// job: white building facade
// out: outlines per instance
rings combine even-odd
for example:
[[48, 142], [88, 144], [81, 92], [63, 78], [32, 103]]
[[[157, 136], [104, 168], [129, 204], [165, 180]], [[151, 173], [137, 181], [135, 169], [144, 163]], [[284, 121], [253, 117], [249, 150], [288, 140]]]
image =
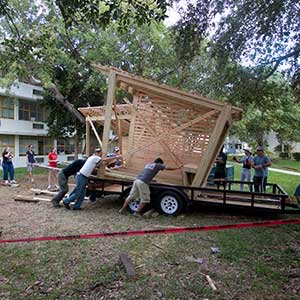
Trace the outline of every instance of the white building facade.
[[2, 153], [4, 147], [8, 145], [14, 156], [13, 162], [15, 167], [25, 167], [25, 154], [29, 144], [33, 144], [33, 149], [36, 155], [36, 160], [42, 164], [47, 164], [47, 156], [53, 146], [57, 147], [59, 155], [59, 162], [74, 160], [74, 155], [75, 145], [73, 139], [65, 139], [57, 140], [47, 137], [48, 128], [46, 124], [46, 120], [48, 115], [46, 108], [41, 105], [42, 95], [43, 90], [41, 87], [19, 82], [13, 85], [9, 88], [0, 88], [0, 148]]

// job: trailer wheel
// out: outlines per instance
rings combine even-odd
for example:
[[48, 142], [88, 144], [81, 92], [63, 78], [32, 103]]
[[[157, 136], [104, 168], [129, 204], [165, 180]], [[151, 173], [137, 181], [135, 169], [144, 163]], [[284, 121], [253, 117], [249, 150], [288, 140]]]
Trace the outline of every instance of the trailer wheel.
[[139, 208], [140, 200], [138, 197], [137, 199], [135, 199], [131, 202], [130, 203], [128, 206], [128, 208], [130, 212], [130, 213], [134, 213], [137, 212], [138, 208]]
[[163, 191], [159, 197], [156, 202], [156, 207], [159, 212], [160, 213], [164, 215], [170, 215], [174, 216], [180, 214], [183, 210], [185, 206], [185, 200], [177, 193], [173, 191]]

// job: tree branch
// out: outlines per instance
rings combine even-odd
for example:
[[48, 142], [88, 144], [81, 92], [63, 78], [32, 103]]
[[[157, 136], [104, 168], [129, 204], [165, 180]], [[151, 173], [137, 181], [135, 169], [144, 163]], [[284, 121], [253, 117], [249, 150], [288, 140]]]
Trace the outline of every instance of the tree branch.
[[264, 79], [266, 79], [270, 77], [276, 71], [280, 64], [280, 63], [289, 58], [294, 56], [297, 57], [299, 56], [300, 52], [300, 48], [298, 45], [293, 51], [283, 56], [282, 56], [275, 58], [268, 62], [264, 63], [264, 65], [271, 64], [275, 63], [275, 64], [269, 73], [267, 73], [264, 77]]

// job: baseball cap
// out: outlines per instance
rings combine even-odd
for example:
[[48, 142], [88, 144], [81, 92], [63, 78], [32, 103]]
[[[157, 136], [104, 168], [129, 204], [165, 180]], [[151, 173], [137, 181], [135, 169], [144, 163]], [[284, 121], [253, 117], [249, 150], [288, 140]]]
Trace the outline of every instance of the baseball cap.
[[97, 148], [96, 147], [95, 152], [102, 152], [102, 149], [101, 148]]
[[120, 150], [120, 148], [116, 146], [115, 148], [114, 146], [114, 151], [119, 152]]
[[243, 148], [243, 150], [249, 152], [251, 155], [252, 153], [250, 148], [249, 148]]
[[264, 147], [260, 146], [259, 146], [255, 149], [258, 151], [264, 151]]

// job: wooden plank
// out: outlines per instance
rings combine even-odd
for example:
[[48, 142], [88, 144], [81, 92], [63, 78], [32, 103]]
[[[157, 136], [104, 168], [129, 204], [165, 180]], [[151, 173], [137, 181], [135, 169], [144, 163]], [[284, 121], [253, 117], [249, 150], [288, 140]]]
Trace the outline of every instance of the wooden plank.
[[95, 135], [100, 147], [102, 148], [102, 142], [98, 134], [94, 125], [89, 116], [86, 117], [86, 118], [90, 125]]
[[25, 196], [21, 195], [17, 195], [14, 199], [15, 201], [32, 202], [38, 202], [40, 201], [51, 202], [51, 199], [38, 197]]
[[113, 105], [115, 97], [116, 83], [116, 73], [112, 70], [109, 75], [108, 82], [108, 86], [107, 99], [105, 109], [105, 116], [103, 134], [103, 141], [102, 146], [103, 154], [104, 158], [106, 156], [108, 151], [109, 133], [111, 128], [112, 112]]
[[90, 129], [90, 125], [89, 121], [86, 121], [86, 155], [89, 156], [90, 156], [91, 139], [90, 134], [91, 134]]
[[231, 105], [226, 105], [224, 110], [220, 114], [209, 142], [206, 150], [198, 166], [198, 168], [191, 186], [200, 186], [204, 185], [205, 181], [206, 181], [210, 171], [217, 156], [222, 146], [232, 120], [231, 117]]
[[127, 275], [131, 277], [134, 277], [136, 274], [133, 264], [131, 260], [127, 254], [125, 253], [121, 253], [119, 256], [121, 263], [124, 265]]

